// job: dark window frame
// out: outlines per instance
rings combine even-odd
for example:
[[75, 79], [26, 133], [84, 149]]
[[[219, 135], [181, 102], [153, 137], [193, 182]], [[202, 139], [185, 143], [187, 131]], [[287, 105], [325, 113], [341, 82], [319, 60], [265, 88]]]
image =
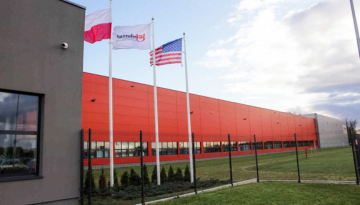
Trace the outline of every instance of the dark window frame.
[[[274, 149], [274, 141], [264, 141], [264, 149]], [[268, 146], [269, 145], [271, 146]]]
[[238, 142], [239, 146], [239, 151], [251, 151], [251, 141], [240, 141]]
[[256, 145], [255, 142], [255, 141], [250, 142], [252, 143], [252, 147], [251, 145], [252, 150], [255, 150], [255, 146], [257, 146], [257, 150], [263, 150], [264, 149], [263, 142], [264, 141], [256, 141]]
[[[91, 151], [90, 156], [92, 156], [94, 152], [94, 155], [96, 157], [91, 157], [91, 159], [101, 159], [110, 158], [110, 142], [108, 141], [92, 141], [90, 142], [95, 143], [95, 146], [91, 145]], [[89, 141], [84, 141], [84, 155], [84, 159], [88, 159], [89, 158], [88, 153], [88, 146]], [[97, 144], [98, 142], [102, 142], [104, 143], [104, 149], [99, 149], [97, 148]], [[97, 151], [102, 151], [104, 156], [104, 157], [97, 157]], [[107, 149], [105, 148], [106, 146], [106, 142], [109, 143], [109, 148]], [[107, 150], [108, 152], [108, 157], [105, 157], [105, 153]], [[87, 144], [86, 147], [85, 144], [86, 144]]]
[[[275, 149], [279, 149], [283, 148], [282, 145], [282, 141], [274, 141], [274, 145], [273, 148]], [[281, 147], [278, 146], [279, 144], [280, 146]]]
[[[239, 151], [238, 150], [237, 142], [235, 141], [230, 141], [230, 145], [231, 144], [230, 146], [231, 152]], [[229, 148], [228, 141], [224, 141], [221, 143], [223, 152], [229, 152]], [[235, 146], [234, 144], [235, 142]]]
[[[172, 142], [159, 142], [159, 156], [169, 156], [178, 155], [178, 143], [176, 141], [172, 141]], [[152, 151], [152, 156], [156, 156], [156, 146], [156, 142], [152, 142], [151, 153]], [[169, 148], [168, 145], [169, 143], [171, 143], [171, 146], [173, 147]], [[176, 146], [176, 148], [174, 148], [174, 147], [174, 142]], [[166, 144], [166, 147], [162, 145]], [[154, 145], [155, 143], [155, 146], [152, 145]]]
[[[203, 142], [204, 153], [221, 153], [221, 142], [219, 141], [205, 141], [207, 142]], [[210, 143], [210, 146], [209, 147], [205, 145], [208, 143]], [[214, 146], [216, 145], [213, 143], [218, 143], [218, 145]]]
[[[119, 158], [134, 157], [140, 157], [140, 149], [141, 151], [140, 142], [128, 141], [116, 141], [115, 143], [115, 158]], [[148, 142], [143, 142], [143, 150], [144, 154], [143, 157], [147, 157], [148, 155]], [[123, 149], [122, 147], [122, 143], [130, 143], [134, 143], [134, 148], [132, 149], [131, 150], [128, 145], [128, 149]], [[116, 148], [116, 143], [120, 143], [120, 149]], [[117, 155], [117, 151], [119, 151], [121, 154], [121, 156], [116, 156]], [[125, 150], [125, 152], [127, 156], [123, 156], [123, 150]], [[130, 156], [130, 152], [133, 152], [134, 154], [134, 156]], [[139, 143], [139, 147], [136, 147], [136, 143]], [[137, 151], [139, 154], [139, 155], [136, 155]], [[146, 144], [146, 147], [144, 147], [144, 144]]]
[[[189, 149], [188, 142], [179, 142], [179, 146], [180, 154], [181, 155], [189, 154]], [[201, 154], [201, 142], [194, 142], [195, 144], [195, 154]], [[184, 144], [187, 143], [187, 145]]]
[[37, 131], [20, 131], [4, 130], [0, 130], [0, 135], [2, 134], [27, 135], [36, 135], [36, 170], [34, 175], [24, 175], [14, 176], [4, 177], [0, 177], [0, 182], [18, 181], [22, 180], [26, 180], [41, 179], [44, 177], [40, 175], [40, 156], [42, 156], [41, 149], [40, 150], [41, 144], [42, 126], [41, 126], [43, 122], [42, 114], [44, 109], [43, 108], [43, 104], [44, 94], [36, 93], [21, 91], [5, 89], [0, 88], [0, 92], [4, 92], [13, 94], [24, 95], [36, 96], [38, 99], [37, 121]]

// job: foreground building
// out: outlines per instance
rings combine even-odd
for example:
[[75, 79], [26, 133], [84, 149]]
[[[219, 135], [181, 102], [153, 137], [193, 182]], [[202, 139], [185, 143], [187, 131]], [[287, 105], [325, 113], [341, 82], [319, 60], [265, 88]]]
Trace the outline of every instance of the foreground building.
[[[0, 1], [0, 108], [0, 205], [48, 204], [65, 205], [78, 204], [80, 172], [79, 161], [79, 134], [81, 126], [82, 86], [84, 22], [85, 12], [84, 8], [66, 1], [54, 0], [38, 0], [34, 1], [22, 0], [14, 1]], [[61, 48], [64, 42], [68, 43], [68, 49]]]
[[[259, 153], [286, 151], [295, 149], [294, 133], [296, 133], [300, 149], [313, 147], [318, 145], [315, 119], [303, 116], [282, 112], [191, 94], [190, 95], [191, 126], [195, 136], [197, 158], [219, 157], [228, 155], [228, 134], [230, 134], [232, 155], [242, 155], [254, 153], [254, 135], [256, 135]], [[144, 131], [144, 162], [156, 162], [155, 149], [155, 136], [153, 90], [153, 86], [117, 79], [113, 79], [113, 107], [114, 139], [114, 164], [139, 162], [139, 130]], [[87, 73], [83, 73], [82, 129], [92, 129], [92, 165], [109, 165], [109, 114], [108, 77]], [[188, 136], [186, 102], [186, 93], [162, 88], [158, 88], [158, 104], [160, 155], [160, 161], [188, 159]], [[85, 150], [88, 143], [84, 143]]]

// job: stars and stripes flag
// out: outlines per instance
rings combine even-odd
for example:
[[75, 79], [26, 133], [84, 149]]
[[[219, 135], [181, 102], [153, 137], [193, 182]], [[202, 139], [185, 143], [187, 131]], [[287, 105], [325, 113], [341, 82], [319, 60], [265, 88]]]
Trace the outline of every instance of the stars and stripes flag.
[[[182, 61], [182, 38], [175, 40], [162, 45], [158, 48], [155, 49], [155, 56], [156, 66], [159, 66], [168, 64], [172, 64], [181, 63]], [[153, 51], [151, 51], [150, 54], [151, 58], [150, 59], [150, 64], [153, 65]]]

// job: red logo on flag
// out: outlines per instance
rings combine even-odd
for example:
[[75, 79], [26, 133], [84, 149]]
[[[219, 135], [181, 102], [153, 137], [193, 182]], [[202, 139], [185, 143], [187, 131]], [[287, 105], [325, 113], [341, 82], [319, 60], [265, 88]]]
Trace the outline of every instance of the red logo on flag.
[[141, 42], [145, 41], [145, 34], [142, 35], [136, 34], [136, 41]]

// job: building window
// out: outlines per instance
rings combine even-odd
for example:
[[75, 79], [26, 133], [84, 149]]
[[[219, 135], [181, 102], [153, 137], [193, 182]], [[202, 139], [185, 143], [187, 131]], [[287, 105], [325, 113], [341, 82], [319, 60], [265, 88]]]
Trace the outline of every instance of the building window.
[[303, 147], [303, 141], [298, 141], [298, 147]]
[[273, 141], [265, 141], [264, 144], [264, 148], [267, 149], [273, 149]]
[[290, 141], [291, 148], [295, 148], [296, 146], [296, 145], [295, 141]]
[[[180, 154], [189, 154], [189, 148], [188, 144], [190, 143], [186, 142], [179, 142], [180, 150]], [[196, 154], [200, 154], [201, 152], [200, 142], [194, 142], [195, 146], [195, 152]]]
[[309, 146], [309, 142], [307, 141], [303, 141], [304, 145], [305, 146]]
[[281, 141], [275, 141], [274, 144], [274, 149], [278, 149], [282, 148], [281, 145]]
[[[109, 142], [99, 141], [92, 141], [91, 144], [91, 154], [90, 152], [91, 158], [109, 158]], [[85, 141], [84, 144], [84, 153], [85, 158], [88, 158], [88, 153], [87, 155], [88, 149], [88, 141]]]
[[[140, 157], [141, 153], [141, 151], [140, 142], [115, 142], [115, 157]], [[148, 156], [148, 144], [147, 142], [143, 142], [143, 156]]]
[[32, 95], [6, 92], [0, 91], [0, 178], [3, 178], [16, 176], [35, 175], [39, 175], [38, 166], [39, 158], [39, 137], [40, 107], [40, 95]]
[[[226, 142], [222, 142], [223, 150], [223, 152], [228, 152], [229, 150], [229, 146], [228, 146], [229, 144], [227, 140]], [[237, 151], [237, 146], [236, 142], [232, 141], [230, 145], [231, 151]]]
[[[178, 154], [177, 147], [177, 142], [159, 142], [159, 154], [160, 156], [169, 155], [176, 155]], [[152, 142], [152, 156], [156, 156], [156, 142]]]
[[[260, 142], [256, 142], [256, 146], [257, 150], [262, 150], [263, 149], [263, 145], [261, 141]], [[252, 149], [255, 150], [255, 142], [252, 142]]]
[[251, 146], [249, 141], [240, 141], [239, 144], [239, 151], [247, 151], [251, 150]]
[[204, 149], [204, 153], [210, 153], [221, 152], [220, 142], [203, 142]]
[[290, 144], [289, 141], [283, 141], [283, 148], [290, 148]]
[[309, 141], [309, 146], [313, 147], [314, 146], [314, 142], [313, 141]]

